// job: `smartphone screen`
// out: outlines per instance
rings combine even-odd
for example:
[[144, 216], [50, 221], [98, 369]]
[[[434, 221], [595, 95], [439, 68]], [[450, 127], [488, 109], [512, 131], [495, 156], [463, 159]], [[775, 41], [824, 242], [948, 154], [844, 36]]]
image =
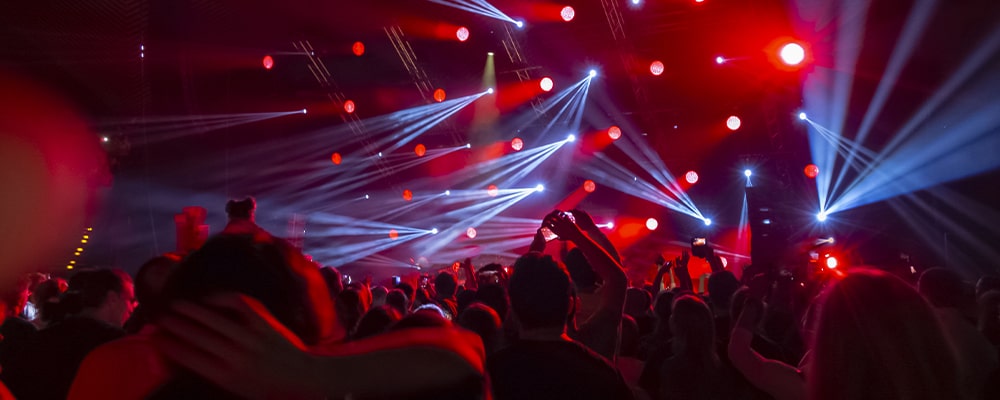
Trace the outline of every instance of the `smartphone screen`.
[[706, 239], [704, 238], [694, 238], [692, 241], [692, 246], [702, 246], [706, 245]]
[[392, 280], [394, 286], [398, 286], [399, 285], [401, 280], [399, 276], [394, 276], [393, 275]]
[[541, 227], [541, 232], [546, 242], [553, 240], [557, 238], [557, 235], [551, 231], [548, 227]]

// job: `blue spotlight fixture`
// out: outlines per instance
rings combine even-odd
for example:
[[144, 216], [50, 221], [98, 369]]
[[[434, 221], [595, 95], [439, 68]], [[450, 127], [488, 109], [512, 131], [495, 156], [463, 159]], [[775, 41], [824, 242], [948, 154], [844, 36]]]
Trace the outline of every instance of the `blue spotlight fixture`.
[[471, 143], [467, 143], [465, 146], [465, 148], [470, 149], [472, 147]]
[[450, 190], [446, 190], [444, 193], [445, 196], [450, 196], [451, 194]]
[[300, 112], [303, 114], [307, 114], [307, 109], [303, 108]]
[[823, 222], [826, 221], [828, 216], [826, 212], [824, 211], [820, 212], [819, 212], [816, 217], [819, 222]]
[[566, 141], [569, 142], [575, 142], [576, 138], [577, 137], [573, 134], [569, 134], [567, 137]]
[[706, 226], [711, 226], [712, 224], [712, 220], [709, 218], [705, 218], [703, 221]]
[[748, 178], [752, 176], [752, 171], [750, 169], [746, 169], [745, 171], [744, 169], [744, 175]]
[[545, 190], [545, 189], [544, 185], [540, 184], [538, 184], [537, 186], [536, 184], [535, 191], [537, 192], [541, 192]]
[[807, 114], [805, 112], [801, 112], [798, 114], [798, 118], [801, 120], [806, 120], [807, 118]]
[[438, 234], [439, 231], [438, 228], [432, 228], [430, 231], [431, 234]]
[[597, 76], [597, 72], [596, 69], [591, 69], [589, 72], [589, 77], [592, 78]]
[[513, 23], [519, 28], [523, 28], [524, 26], [524, 22], [520, 20], [516, 21]]
[[494, 93], [494, 89], [493, 88], [489, 88], [486, 90], [487, 94], [492, 94]]

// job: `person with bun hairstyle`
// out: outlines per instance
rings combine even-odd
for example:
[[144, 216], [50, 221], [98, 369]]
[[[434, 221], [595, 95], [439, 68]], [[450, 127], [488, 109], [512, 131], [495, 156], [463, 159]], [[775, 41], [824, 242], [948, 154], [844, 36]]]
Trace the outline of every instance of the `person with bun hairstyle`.
[[221, 234], [238, 235], [251, 235], [260, 240], [266, 240], [271, 235], [255, 223], [256, 202], [254, 198], [249, 196], [241, 200], [229, 200], [226, 205], [226, 211], [229, 221]]

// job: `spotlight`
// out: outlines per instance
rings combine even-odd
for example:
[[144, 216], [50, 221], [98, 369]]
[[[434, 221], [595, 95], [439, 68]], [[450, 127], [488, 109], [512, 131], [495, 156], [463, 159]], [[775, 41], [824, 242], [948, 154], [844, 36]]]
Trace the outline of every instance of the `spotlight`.
[[646, 220], [646, 224], [647, 229], [652, 230], [653, 230], [657, 229], [658, 225], [658, 221], [654, 218], [650, 218]]
[[486, 54], [490, 57], [493, 57], [494, 56], [494, 52], [489, 52]]
[[724, 57], [720, 56], [717, 56], [715, 59], [716, 64], [720, 64], [719, 65], [723, 64], [727, 61]]
[[492, 197], [496, 197], [498, 195], [499, 191], [497, 186], [495, 185], [489, 185], [487, 189], [487, 192], [488, 196]]
[[798, 118], [801, 120], [806, 120], [807, 118], [807, 114], [805, 112], [801, 112], [798, 114]]
[[426, 146], [422, 144], [417, 144], [415, 147], [414, 151], [417, 156], [420, 157], [424, 156], [426, 153]]
[[378, 152], [377, 155], [379, 158], [383, 157], [383, 153], [382, 152]]
[[634, 5], [639, 5], [641, 2], [641, 0], [631, 0], [631, 3]]
[[469, 39], [470, 33], [469, 29], [463, 26], [463, 27], [458, 28], [456, 32], [456, 37], [460, 42], [464, 42]]
[[433, 97], [436, 102], [443, 102], [446, 98], [446, 93], [443, 89], [439, 88], [433, 92]]
[[339, 154], [341, 153], [334, 152], [331, 157], [331, 161], [336, 165], [340, 165], [342, 161], [342, 156]]
[[398, 239], [399, 233], [398, 235], [398, 231], [394, 229], [391, 229], [388, 234], [388, 235], [391, 240], [395, 240]]
[[103, 136], [102, 135], [101, 140], [103, 143], [108, 143], [110, 139], [108, 136]]
[[727, 127], [731, 130], [734, 131], [738, 130], [741, 126], [741, 122], [740, 118], [734, 115], [729, 117], [726, 122]]
[[709, 218], [705, 218], [703, 221], [706, 226], [711, 226], [712, 224], [712, 220]]
[[446, 190], [444, 193], [445, 196], [450, 196], [451, 194], [450, 190]]
[[808, 164], [804, 169], [804, 174], [809, 178], [813, 179], [817, 177], [819, 172], [819, 167], [814, 164]]
[[356, 108], [355, 102], [351, 100], [346, 100], [343, 105], [343, 110], [349, 114], [350, 114], [355, 112]]
[[827, 216], [828, 217], [826, 212], [819, 212], [816, 217], [818, 221], [823, 222], [827, 220]]
[[834, 257], [831, 256], [826, 259], [826, 264], [827, 268], [832, 269], [836, 269], [839, 265], [839, 264], [838, 260]]
[[613, 229], [614, 227], [615, 226], [613, 221], [609, 221], [606, 225], [607, 228], [609, 229]]
[[664, 64], [661, 61], [657, 60], [658, 61], [653, 61], [650, 65], [649, 69], [651, 74], [655, 76], [659, 76], [660, 75], [664, 72], [665, 68]]
[[402, 196], [405, 201], [411, 201], [413, 198], [413, 194], [411, 190], [407, 189], [403, 191]]
[[304, 108], [303, 109], [299, 111], [303, 114], [307, 114], [308, 110]]
[[370, 199], [370, 195], [366, 194], [365, 193], [364, 198], [367, 199], [365, 200]]
[[515, 137], [511, 142], [511, 148], [515, 151], [519, 151], [523, 149], [524, 144], [522, 139], [520, 138]]
[[545, 187], [543, 186], [545, 185], [539, 184], [537, 186], [536, 184], [535, 190], [536, 192], [540, 192], [544, 191]]
[[469, 227], [466, 232], [466, 236], [470, 239], [474, 239], [477, 235], [477, 230], [473, 227]]
[[515, 21], [515, 25], [519, 28], [523, 28], [524, 26], [524, 22], [519, 20], [520, 21]]
[[611, 139], [615, 140], [619, 139], [622, 135], [622, 133], [621, 129], [617, 126], [611, 126], [608, 130], [608, 134]]
[[597, 76], [597, 71], [594, 69], [593, 69], [589, 71], [589, 77], [591, 77], [592, 78]]
[[272, 69], [274, 62], [273, 58], [269, 55], [265, 55], [262, 60], [262, 64], [265, 69], [268, 70]]
[[566, 6], [561, 9], [560, 14], [561, 18], [565, 21], [568, 22], [573, 20], [575, 16], [575, 11], [573, 7], [570, 6]]
[[781, 47], [779, 52], [779, 56], [784, 63], [789, 66], [798, 66], [805, 58], [805, 50], [799, 43], [788, 43]]
[[685, 175], [685, 179], [689, 184], [693, 184], [697, 183], [699, 179], [699, 175], [695, 171], [691, 170], [693, 171], [688, 171]]
[[583, 188], [585, 192], [590, 193], [594, 192], [596, 189], [596, 185], [594, 181], [592, 180], [586, 180], [583, 185]]
[[547, 92], [551, 91], [554, 85], [554, 84], [553, 80], [549, 77], [545, 77], [540, 80], [540, 87], [542, 91]]
[[468, 149], [470, 149], [472, 147], [471, 143], [467, 143], [465, 147]]
[[363, 55], [365, 51], [365, 47], [363, 43], [359, 41], [358, 41], [353, 44], [352, 49], [353, 54], [359, 57]]
[[750, 169], [746, 169], [745, 171], [744, 169], [744, 175], [748, 178], [752, 176], [752, 171]]
[[431, 234], [438, 234], [439, 232], [438, 228], [432, 228], [430, 231]]
[[488, 88], [486, 92], [488, 93], [486, 94], [492, 94], [494, 93], [494, 89], [492, 88]]
[[762, 224], [766, 225], [770, 225], [771, 224], [771, 220], [769, 219], [763, 219], [762, 222]]
[[567, 137], [567, 142], [575, 142], [576, 138], [577, 137], [573, 134], [569, 134]]

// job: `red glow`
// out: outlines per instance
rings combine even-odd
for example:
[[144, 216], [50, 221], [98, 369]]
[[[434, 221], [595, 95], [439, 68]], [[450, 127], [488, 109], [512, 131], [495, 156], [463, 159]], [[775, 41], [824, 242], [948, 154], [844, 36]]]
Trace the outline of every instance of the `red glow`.
[[407, 189], [403, 191], [402, 196], [405, 201], [411, 201], [413, 198], [413, 194], [411, 190]]
[[475, 228], [471, 227], [469, 228], [468, 228], [466, 232], [466, 236], [470, 239], [474, 239], [477, 235], [477, 231]]
[[336, 152], [334, 152], [331, 157], [331, 161], [336, 165], [340, 165], [342, 161], [342, 157], [340, 153]]
[[540, 84], [539, 84], [542, 91], [547, 92], [551, 91], [554, 85], [554, 84], [553, 80], [549, 77], [545, 77], [540, 80]]
[[393, 229], [391, 229], [388, 235], [390, 239], [394, 240], [398, 239], [399, 234], [398, 234], [397, 230]]
[[355, 112], [356, 107], [355, 103], [351, 100], [347, 100], [346, 102], [345, 100], [343, 107], [345, 112], [349, 113], [350, 114]]
[[647, 229], [652, 230], [653, 230], [657, 229], [658, 225], [658, 221], [654, 218], [651, 218], [647, 219], [645, 224]]
[[495, 185], [489, 185], [487, 189], [487, 194], [491, 197], [496, 197], [499, 193], [498, 187]]
[[596, 185], [594, 181], [590, 180], [586, 180], [583, 185], [584, 190], [588, 193], [593, 193], [596, 189]]
[[685, 175], [685, 179], [689, 184], [693, 184], [697, 183], [699, 179], [699, 175], [695, 171], [691, 170], [693, 171], [688, 171]]
[[511, 142], [511, 148], [515, 151], [519, 151], [523, 149], [524, 144], [522, 139], [518, 138], [514, 138]]
[[817, 177], [819, 172], [819, 167], [813, 164], [809, 164], [804, 168], [804, 172], [807, 177], [813, 179]]
[[263, 58], [262, 63], [264, 68], [268, 70], [272, 69], [274, 62], [273, 58], [269, 55], [265, 55]]
[[561, 9], [560, 14], [560, 15], [563, 20], [564, 21], [568, 22], [574, 19], [575, 15], [575, 11], [573, 7], [569, 6], [566, 6]]
[[425, 145], [421, 144], [417, 144], [415, 147], [414, 151], [417, 156], [420, 157], [424, 156], [426, 153], [426, 149]]
[[651, 74], [655, 76], [659, 76], [660, 75], [664, 72], [665, 68], [664, 64], [662, 62], [657, 60], [658, 61], [653, 61], [650, 65], [649, 69]]
[[464, 27], [459, 27], [456, 31], [456, 37], [460, 42], [464, 42], [469, 39], [470, 33], [469, 29], [463, 26]]
[[620, 138], [622, 136], [622, 132], [620, 128], [617, 126], [611, 126], [608, 130], [608, 135], [612, 140], [616, 140]]
[[360, 57], [361, 56], [365, 53], [365, 48], [364, 44], [360, 41], [356, 41], [352, 46], [352, 50], [353, 54]]
[[731, 130], [734, 131], [738, 130], [741, 126], [741, 122], [740, 118], [734, 115], [729, 117], [726, 122], [727, 127]]
[[433, 92], [433, 97], [436, 102], [443, 102], [446, 98], [446, 93], [443, 89], [439, 88]]

